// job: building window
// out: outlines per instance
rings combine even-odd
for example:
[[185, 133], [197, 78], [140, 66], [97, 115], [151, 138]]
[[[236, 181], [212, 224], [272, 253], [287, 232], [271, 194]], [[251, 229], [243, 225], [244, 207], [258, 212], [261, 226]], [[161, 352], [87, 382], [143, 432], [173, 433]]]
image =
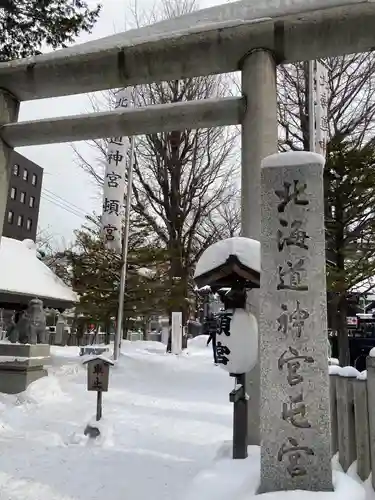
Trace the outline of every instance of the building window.
[[29, 206], [30, 208], [34, 208], [35, 204], [35, 198], [34, 196], [30, 196], [29, 202]]
[[15, 187], [12, 187], [11, 190], [10, 196], [12, 200], [15, 200], [16, 199], [16, 195], [17, 191]]
[[35, 186], [36, 186], [37, 182], [37, 176], [38, 175], [34, 174], [32, 176], [32, 185]]
[[21, 192], [20, 197], [20, 201], [21, 203], [25, 203], [26, 195], [26, 193], [25, 192]]
[[28, 179], [28, 170], [25, 168], [23, 172], [23, 180], [27, 181]]
[[14, 164], [13, 167], [13, 175], [15, 176], [19, 176], [19, 166], [18, 164]]
[[27, 224], [26, 226], [28, 231], [31, 231], [32, 227], [32, 219], [28, 218], [27, 220]]
[[8, 217], [7, 219], [9, 224], [12, 224], [13, 223], [14, 213], [11, 211], [8, 212]]
[[23, 216], [21, 215], [19, 215], [17, 219], [17, 225], [18, 227], [22, 227], [23, 223]]

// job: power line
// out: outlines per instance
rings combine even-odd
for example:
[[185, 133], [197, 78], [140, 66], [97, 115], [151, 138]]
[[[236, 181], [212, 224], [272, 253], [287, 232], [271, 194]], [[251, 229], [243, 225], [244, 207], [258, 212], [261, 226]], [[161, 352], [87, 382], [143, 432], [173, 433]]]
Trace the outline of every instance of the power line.
[[49, 194], [50, 195], [61, 200], [66, 204], [74, 208], [83, 213], [85, 213], [85, 210], [71, 202], [51, 191], [46, 188], [43, 188], [42, 191]]
[[60, 196], [46, 189], [42, 189], [42, 194], [47, 197], [51, 199], [52, 199], [58, 203], [63, 205], [72, 210], [82, 214], [85, 215], [86, 211], [83, 209], [75, 205], [71, 202]]
[[63, 209], [68, 212], [79, 217], [86, 219], [86, 212], [82, 209], [60, 196], [55, 193], [44, 188], [42, 191], [42, 198], [58, 207]]
[[71, 211], [72, 211], [80, 215], [85, 216], [86, 214], [83, 210], [77, 209], [68, 202], [63, 201], [56, 198], [48, 193], [42, 192], [42, 196], [46, 199], [51, 200], [56, 203]]
[[42, 199], [56, 206], [56, 207], [60, 208], [70, 214], [74, 215], [82, 220], [86, 220], [84, 216], [76, 212], [70, 210], [66, 207], [57, 203], [54, 200], [47, 198], [43, 195], [42, 194]]
[[41, 198], [60, 208], [65, 211], [82, 219], [86, 221], [85, 215], [84, 214], [77, 211], [61, 204], [56, 200], [52, 198], [48, 198], [47, 195], [42, 193]]

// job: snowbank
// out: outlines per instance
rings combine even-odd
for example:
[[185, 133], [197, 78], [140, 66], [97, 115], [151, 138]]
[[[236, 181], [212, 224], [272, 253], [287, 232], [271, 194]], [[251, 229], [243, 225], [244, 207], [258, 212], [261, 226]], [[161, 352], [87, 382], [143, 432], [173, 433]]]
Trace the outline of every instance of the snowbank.
[[185, 500], [241, 500], [246, 498], [250, 495], [255, 494], [259, 484], [259, 474], [260, 448], [256, 446], [250, 446], [248, 450], [249, 456], [246, 460], [236, 460], [226, 457], [216, 461], [211, 469], [204, 470], [193, 479], [191, 486], [188, 490], [186, 495], [181, 496]]
[[[113, 435], [113, 426], [106, 418], [102, 418], [100, 421], [96, 421], [96, 417], [91, 417], [88, 422], [86, 426], [82, 425], [82, 430], [74, 432], [69, 438], [69, 444], [83, 446], [96, 446], [106, 448], [110, 448], [114, 446]], [[100, 433], [95, 437], [90, 437], [89, 432], [87, 432], [88, 426], [92, 429], [97, 429]]]
[[218, 451], [223, 458], [216, 461], [210, 469], [203, 471], [196, 476], [186, 494], [181, 497], [185, 500], [248, 500], [252, 499], [267, 500], [366, 500], [366, 489], [354, 479], [339, 470], [333, 470], [333, 476], [334, 492], [311, 492], [298, 490], [294, 491], [285, 491], [268, 493], [256, 495], [260, 484], [260, 448], [256, 446], [248, 446], [248, 458], [244, 460], [234, 460], [227, 456], [230, 448], [226, 442], [224, 448]]
[[46, 405], [58, 402], [66, 402], [70, 400], [69, 396], [62, 391], [58, 378], [54, 376], [46, 376], [30, 384], [24, 392], [20, 394], [19, 399], [35, 404], [42, 404]]
[[204, 349], [205, 351], [207, 348], [213, 349], [209, 347], [208, 348], [207, 343], [209, 338], [209, 335], [203, 334], [205, 335], [200, 335], [194, 338], [188, 340], [188, 347], [189, 351], [200, 350]]
[[187, 350], [183, 351], [182, 355], [186, 354], [186, 355], [194, 358], [207, 359], [207, 363], [213, 363], [213, 357], [212, 342], [208, 346], [207, 343], [209, 336], [207, 335], [200, 335], [192, 339], [188, 340]]

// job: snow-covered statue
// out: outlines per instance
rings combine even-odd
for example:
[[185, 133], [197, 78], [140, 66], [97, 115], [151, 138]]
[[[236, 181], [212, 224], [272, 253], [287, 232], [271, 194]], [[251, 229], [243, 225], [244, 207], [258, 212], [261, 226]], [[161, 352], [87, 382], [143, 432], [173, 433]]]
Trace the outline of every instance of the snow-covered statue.
[[260, 245], [258, 241], [242, 237], [234, 237], [216, 243], [207, 249], [202, 255], [197, 265], [194, 278], [198, 286], [209, 285], [213, 291], [217, 291], [225, 305], [225, 310], [220, 313], [220, 326], [217, 332], [216, 341], [216, 354], [217, 362], [225, 370], [234, 375], [246, 373], [256, 365], [258, 354], [258, 327], [256, 317], [248, 310], [246, 295], [248, 289], [259, 288], [260, 274]]
[[46, 320], [43, 308], [43, 302], [37, 298], [30, 300], [27, 310], [22, 315], [19, 320], [14, 326], [11, 334], [8, 339], [13, 343], [19, 342], [23, 344], [30, 344], [45, 343], [46, 327]]

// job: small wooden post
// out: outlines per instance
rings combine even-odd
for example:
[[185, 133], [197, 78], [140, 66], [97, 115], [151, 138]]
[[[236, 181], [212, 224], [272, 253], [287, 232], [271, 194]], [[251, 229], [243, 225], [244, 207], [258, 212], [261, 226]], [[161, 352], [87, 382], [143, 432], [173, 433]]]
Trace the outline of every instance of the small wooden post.
[[369, 422], [369, 427], [370, 439], [369, 441], [371, 458], [370, 460], [372, 472], [372, 485], [375, 489], [375, 412], [372, 410], [375, 406], [375, 358], [368, 356], [366, 360], [367, 372], [367, 393], [369, 413], [368, 412]]
[[99, 421], [102, 417], [102, 391], [98, 391], [97, 394], [97, 404], [96, 417], [96, 421]]
[[347, 377], [339, 376], [336, 380], [337, 408], [338, 430], [338, 437], [339, 459], [340, 464], [346, 473], [348, 469], [356, 459], [356, 449], [355, 426], [354, 406], [353, 387], [351, 378]]
[[332, 456], [336, 454], [338, 450], [338, 430], [337, 407], [336, 384], [336, 382], [338, 375], [329, 375], [330, 387], [330, 400], [331, 422], [331, 448]]
[[356, 440], [357, 472], [362, 481], [365, 481], [368, 477], [371, 471], [370, 456], [370, 444], [369, 421], [369, 415], [367, 395], [367, 385], [366, 380], [361, 380], [355, 379], [353, 382], [354, 395], [355, 415], [355, 422]]
[[108, 391], [109, 379], [109, 367], [115, 365], [112, 361], [101, 356], [96, 356], [86, 361], [82, 364], [87, 364], [87, 387], [88, 391], [97, 391], [97, 398], [96, 421], [99, 421], [102, 417], [102, 393]]

